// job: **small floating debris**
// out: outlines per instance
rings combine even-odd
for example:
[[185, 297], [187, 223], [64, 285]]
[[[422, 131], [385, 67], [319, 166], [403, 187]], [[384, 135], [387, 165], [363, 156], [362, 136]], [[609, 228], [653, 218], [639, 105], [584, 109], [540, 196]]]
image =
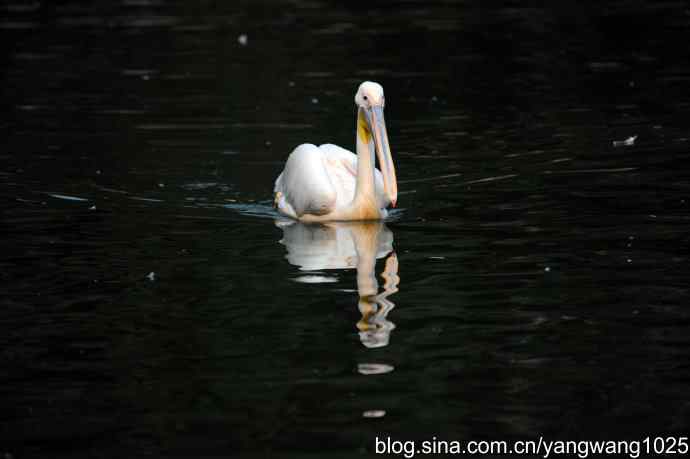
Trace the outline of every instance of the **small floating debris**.
[[242, 46], [246, 46], [248, 43], [248, 36], [245, 34], [240, 34], [237, 38], [237, 42]]
[[315, 97], [311, 99], [311, 103], [313, 104], [317, 104], [319, 103], [319, 99]]
[[548, 266], [547, 265], [544, 269], [544, 272], [550, 272], [551, 270], [552, 269]]
[[436, 260], [445, 260], [445, 257], [441, 256], [430, 256], [429, 259]]
[[90, 207], [89, 210], [93, 211], [97, 210], [97, 209], [96, 205], [94, 205]]
[[381, 418], [385, 416], [387, 411], [383, 410], [367, 410], [362, 413], [362, 417], [367, 418]]
[[146, 277], [148, 280], [152, 282], [155, 281], [156, 277], [156, 276], [155, 272], [151, 271]]
[[165, 188], [165, 184], [163, 183], [159, 183], [157, 184], [159, 188]]
[[613, 146], [615, 147], [628, 146], [633, 146], [638, 136], [636, 135], [634, 136], [628, 137], [627, 139], [620, 141], [613, 141]]

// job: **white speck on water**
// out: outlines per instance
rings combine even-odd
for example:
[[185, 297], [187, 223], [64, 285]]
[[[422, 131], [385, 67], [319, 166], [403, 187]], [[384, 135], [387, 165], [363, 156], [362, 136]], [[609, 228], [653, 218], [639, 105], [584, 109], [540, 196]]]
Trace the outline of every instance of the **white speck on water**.
[[152, 282], [155, 281], [156, 277], [156, 276], [155, 272], [152, 271], [146, 276], [148, 280]]
[[150, 78], [150, 76], [146, 74], [145, 74], [141, 76], [141, 79], [145, 81], [148, 81]]
[[441, 256], [430, 256], [429, 259], [438, 260], [445, 260], [445, 257]]
[[632, 259], [628, 258], [627, 261], [627, 263], [632, 263]]
[[289, 81], [288, 84], [290, 87], [294, 87], [295, 86], [295, 82], [293, 81]]
[[319, 102], [318, 98], [315, 98], [315, 97], [311, 99], [312, 104], [318, 104]]
[[237, 38], [238, 43], [242, 46], [246, 46], [248, 43], [248, 36], [245, 34], [240, 34]]
[[165, 184], [161, 183], [159, 183], [157, 184], [159, 188], [165, 188]]
[[383, 410], [367, 410], [362, 413], [362, 417], [367, 418], [381, 418], [385, 416], [387, 411]]
[[265, 146], [269, 147], [270, 145], [271, 147], [272, 143], [270, 140], [266, 140], [265, 142]]
[[90, 207], [89, 210], [97, 210], [97, 207], [94, 205]]
[[545, 273], [546, 272], [550, 272], [551, 268], [548, 266], [544, 268]]
[[636, 135], [634, 136], [628, 137], [628, 138], [622, 141], [613, 141], [613, 146], [615, 147], [628, 146], [633, 146], [638, 136]]
[[99, 175], [101, 175], [102, 171], [99, 169], [100, 170], [96, 170], [96, 174]]

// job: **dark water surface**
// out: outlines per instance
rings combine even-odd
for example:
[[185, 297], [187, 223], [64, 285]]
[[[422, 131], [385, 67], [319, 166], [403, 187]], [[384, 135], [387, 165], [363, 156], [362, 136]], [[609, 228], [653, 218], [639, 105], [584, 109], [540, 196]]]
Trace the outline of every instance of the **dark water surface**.
[[[349, 457], [373, 453], [375, 435], [404, 439], [588, 439], [640, 439], [647, 435], [688, 433], [690, 414], [690, 295], [688, 291], [690, 240], [690, 10], [685, 2], [562, 3], [549, 9], [527, 8], [516, 2], [349, 2], [174, 2], [154, 0], [111, 2], [19, 2], [3, 2], [0, 12], [2, 67], [0, 142], [2, 229], [0, 336], [0, 453], [15, 457], [227, 457], [234, 456]], [[290, 150], [303, 141], [354, 146], [354, 93], [360, 80], [378, 80], [386, 88], [388, 129], [399, 178], [399, 210], [386, 225], [336, 225], [315, 228], [276, 222], [270, 206], [272, 185]], [[634, 145], [612, 145], [636, 135]]]

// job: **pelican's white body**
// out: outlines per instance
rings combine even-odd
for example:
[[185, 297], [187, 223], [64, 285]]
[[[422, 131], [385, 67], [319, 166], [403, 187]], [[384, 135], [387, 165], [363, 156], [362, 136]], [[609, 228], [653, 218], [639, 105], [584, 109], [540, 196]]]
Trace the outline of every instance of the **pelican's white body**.
[[[289, 155], [283, 171], [275, 181], [274, 192], [274, 204], [280, 213], [305, 222], [380, 220], [386, 218], [388, 205], [395, 207], [397, 196], [397, 185], [392, 157], [390, 150], [383, 111], [385, 102], [382, 85], [372, 82], [363, 82], [355, 95], [355, 103], [358, 108], [356, 123], [356, 155], [336, 145], [325, 144], [318, 147], [308, 143], [300, 145]], [[380, 170], [374, 167], [378, 158]]]
[[[276, 198], [275, 205], [280, 212], [294, 219], [311, 220], [319, 220], [318, 216], [336, 215], [350, 207], [355, 197], [358, 166], [358, 156], [349, 151], [334, 144], [325, 144], [318, 146], [311, 144], [301, 144], [289, 156], [284, 169], [275, 182], [274, 191]], [[374, 180], [376, 205], [383, 219], [387, 214], [386, 208], [390, 203], [384, 192], [382, 173], [374, 168]]]

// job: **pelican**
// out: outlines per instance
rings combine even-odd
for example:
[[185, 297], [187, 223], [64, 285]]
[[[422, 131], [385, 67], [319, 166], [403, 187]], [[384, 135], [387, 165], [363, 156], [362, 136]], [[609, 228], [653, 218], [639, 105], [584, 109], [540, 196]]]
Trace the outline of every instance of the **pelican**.
[[[397, 184], [395, 170], [389, 146], [384, 116], [385, 99], [382, 85], [367, 80], [360, 85], [355, 96], [355, 103], [358, 108], [356, 126], [356, 155], [338, 146], [331, 144], [316, 146], [312, 144], [303, 144], [296, 147], [288, 157], [284, 170], [275, 181], [274, 192], [274, 204], [279, 212], [289, 217], [305, 222], [364, 220], [381, 220], [387, 216], [389, 205], [395, 207], [397, 199]], [[375, 168], [375, 153], [378, 159], [381, 171]]]

